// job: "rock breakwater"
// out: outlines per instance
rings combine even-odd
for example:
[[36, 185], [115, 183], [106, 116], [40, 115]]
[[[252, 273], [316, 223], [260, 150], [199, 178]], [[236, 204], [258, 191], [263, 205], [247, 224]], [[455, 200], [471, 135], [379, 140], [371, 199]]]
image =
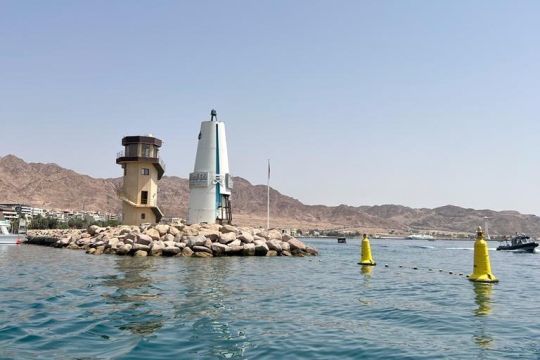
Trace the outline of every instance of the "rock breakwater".
[[90, 226], [87, 230], [37, 230], [29, 232], [27, 243], [32, 244], [79, 250], [83, 250], [92, 255], [113, 254], [124, 256], [171, 256], [194, 257], [239, 256], [318, 256], [318, 250], [307, 245], [295, 238], [276, 230], [267, 230], [245, 227], [237, 227], [230, 225], [206, 224], [182, 225], [165, 225], [159, 224], [147, 227], [129, 226], [107, 227]]

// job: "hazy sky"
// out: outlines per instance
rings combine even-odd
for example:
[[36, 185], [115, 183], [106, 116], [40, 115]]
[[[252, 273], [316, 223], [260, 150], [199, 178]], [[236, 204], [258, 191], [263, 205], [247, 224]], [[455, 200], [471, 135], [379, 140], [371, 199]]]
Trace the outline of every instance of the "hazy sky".
[[100, 1], [0, 1], [0, 113], [1, 129], [0, 156], [12, 153], [32, 162], [52, 162], [95, 177], [120, 177], [123, 171], [114, 161], [122, 136], [151, 133], [164, 140], [162, 155], [167, 164], [167, 175], [186, 177], [193, 168], [200, 121], [209, 119], [209, 111], [216, 107], [219, 119], [227, 123], [231, 171], [255, 183], [266, 183], [266, 158], [272, 158], [272, 186], [306, 203], [364, 205], [392, 203], [416, 207], [433, 207], [450, 204], [476, 208], [511, 209], [540, 215], [540, 168], [538, 159], [540, 143], [540, 1], [311, 1]]

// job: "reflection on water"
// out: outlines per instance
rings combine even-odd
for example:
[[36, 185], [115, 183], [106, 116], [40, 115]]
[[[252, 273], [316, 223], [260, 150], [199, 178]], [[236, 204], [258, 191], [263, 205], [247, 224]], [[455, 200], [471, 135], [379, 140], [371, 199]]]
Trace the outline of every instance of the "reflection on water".
[[491, 297], [493, 288], [493, 284], [485, 283], [478, 283], [473, 283], [475, 295], [475, 301], [478, 307], [473, 313], [477, 316], [488, 316], [491, 312]]
[[[215, 357], [222, 358], [242, 358], [246, 347], [250, 344], [246, 341], [244, 332], [231, 329], [230, 320], [224, 316], [231, 307], [241, 303], [243, 298], [234, 288], [242, 288], [242, 281], [235, 280], [231, 272], [231, 267], [238, 267], [240, 262], [224, 259], [186, 259], [187, 265], [176, 279], [182, 285], [177, 287], [182, 290], [176, 297], [180, 300], [174, 304], [175, 312], [175, 318], [180, 319], [182, 323], [191, 324], [191, 341], [195, 343], [201, 341], [201, 336], [214, 340], [204, 349]], [[239, 269], [234, 269], [236, 273]]]
[[[478, 317], [486, 317], [492, 312], [491, 303], [491, 299], [494, 284], [484, 283], [480, 283], [474, 282], [473, 286], [475, 294], [475, 301], [478, 307], [474, 311], [474, 315]], [[474, 343], [479, 346], [480, 349], [487, 350], [491, 348], [493, 344], [493, 338], [486, 333], [486, 326], [485, 319], [481, 319], [477, 324], [477, 328], [473, 336]], [[487, 354], [483, 352], [477, 357], [480, 359], [486, 358]]]
[[114, 289], [114, 292], [104, 295], [107, 302], [118, 306], [118, 310], [114, 312], [112, 316], [118, 323], [117, 327], [121, 330], [128, 330], [134, 334], [145, 335], [149, 335], [160, 329], [163, 325], [163, 315], [156, 313], [150, 309], [149, 302], [158, 299], [160, 294], [153, 289], [152, 284], [152, 278], [147, 274], [153, 270], [155, 259], [145, 258], [119, 257], [115, 264], [119, 274], [111, 276], [103, 282], [103, 285]]
[[371, 276], [374, 266], [361, 265], [361, 272], [364, 276], [365, 279], [369, 279]]

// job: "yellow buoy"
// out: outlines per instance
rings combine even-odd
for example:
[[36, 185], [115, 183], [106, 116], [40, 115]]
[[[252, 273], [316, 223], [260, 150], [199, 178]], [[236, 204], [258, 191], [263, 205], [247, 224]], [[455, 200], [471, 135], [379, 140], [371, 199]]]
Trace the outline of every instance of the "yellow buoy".
[[492, 274], [488, 249], [487, 243], [484, 239], [483, 234], [481, 227], [478, 227], [477, 232], [477, 237], [474, 246], [474, 258], [473, 273], [469, 277], [469, 281], [480, 282], [484, 282], [489, 283], [498, 282], [498, 279]]
[[369, 239], [368, 238], [366, 234], [364, 234], [363, 237], [361, 244], [361, 259], [359, 263], [358, 264], [362, 265], [375, 266], [376, 264], [372, 257]]

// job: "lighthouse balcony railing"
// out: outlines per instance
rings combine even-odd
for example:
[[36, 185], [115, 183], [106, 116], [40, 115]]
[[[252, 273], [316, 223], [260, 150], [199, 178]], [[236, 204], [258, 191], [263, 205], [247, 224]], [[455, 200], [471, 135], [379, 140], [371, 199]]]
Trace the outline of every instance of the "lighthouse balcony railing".
[[117, 160], [123, 158], [136, 158], [153, 159], [157, 159], [160, 165], [165, 169], [166, 165], [164, 161], [158, 156], [160, 155], [152, 156], [148, 156], [139, 151], [135, 154], [127, 154], [126, 156], [126, 151], [124, 150], [120, 150], [122, 151], [117, 152], [116, 158]]

